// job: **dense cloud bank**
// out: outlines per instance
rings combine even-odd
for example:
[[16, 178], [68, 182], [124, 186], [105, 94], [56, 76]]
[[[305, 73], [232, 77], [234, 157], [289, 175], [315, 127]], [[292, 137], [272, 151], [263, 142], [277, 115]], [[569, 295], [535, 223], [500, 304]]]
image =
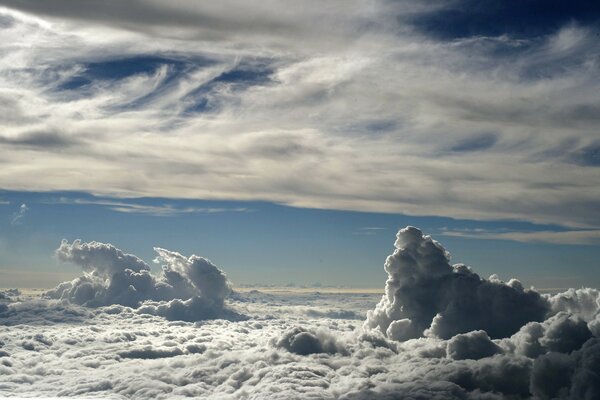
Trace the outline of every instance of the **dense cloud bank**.
[[237, 315], [224, 307], [224, 300], [231, 292], [231, 286], [224, 272], [206, 259], [195, 255], [187, 258], [176, 252], [160, 248], [155, 248], [157, 255], [156, 262], [165, 262], [159, 275], [151, 274], [149, 265], [134, 255], [124, 253], [113, 245], [97, 242], [83, 243], [77, 240], [72, 243], [63, 240], [56, 253], [59, 260], [76, 264], [86, 271], [84, 275], [69, 282], [64, 282], [46, 293], [46, 297], [53, 299], [63, 299], [75, 304], [91, 307], [97, 307], [117, 304], [137, 308], [144, 302], [151, 301], [141, 308], [140, 312], [163, 316], [168, 319], [182, 319], [188, 321]]
[[[449, 256], [442, 246], [416, 228], [408, 227], [399, 231], [395, 251], [384, 264], [389, 276], [383, 296], [359, 293], [239, 292], [226, 298], [231, 289], [223, 272], [203, 258], [156, 249], [164, 271], [154, 276], [144, 262], [109, 245], [97, 243], [61, 243], [59, 258], [79, 264], [87, 274], [50, 292], [60, 298], [23, 301], [0, 302], [0, 396], [120, 396], [133, 399], [199, 397], [213, 399], [271, 398], [276, 399], [433, 399], [540, 400], [544, 399], [593, 400], [600, 398], [600, 291], [588, 288], [572, 289], [553, 295], [543, 295], [532, 289], [524, 289], [518, 281], [501, 282], [498, 278], [482, 279], [465, 265], [449, 265]], [[80, 297], [75, 293], [90, 284], [94, 295]], [[357, 315], [368, 315], [363, 325], [356, 320]], [[123, 279], [133, 287], [124, 289]]]

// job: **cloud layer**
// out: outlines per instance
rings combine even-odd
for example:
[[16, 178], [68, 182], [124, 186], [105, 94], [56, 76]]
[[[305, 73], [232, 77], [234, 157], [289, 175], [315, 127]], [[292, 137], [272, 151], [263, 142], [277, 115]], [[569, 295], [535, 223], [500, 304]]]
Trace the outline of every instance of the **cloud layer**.
[[[475, 7], [469, 1], [427, 2], [351, 1], [293, 5], [275, 0], [260, 5], [229, 1], [213, 5], [182, 1], [167, 5], [151, 0], [136, 1], [125, 4], [61, 1], [48, 6], [38, 2], [1, 0], [2, 60], [0, 64], [1, 156], [0, 187], [19, 190], [77, 190], [109, 195], [150, 196], [211, 199], [266, 200], [298, 206], [434, 215], [475, 219], [508, 218], [599, 229], [600, 219], [598, 208], [598, 72], [597, 7], [578, 2], [553, 11], [539, 2], [491, 2]], [[525, 24], [522, 16], [540, 16]]]
[[[495, 278], [483, 280], [465, 266], [449, 266], [449, 257], [441, 245], [416, 228], [408, 227], [398, 233], [395, 252], [387, 260], [384, 267], [390, 275], [383, 298], [364, 293], [241, 292], [231, 294], [225, 275], [207, 260], [197, 256], [185, 257], [172, 251], [157, 249], [159, 262], [165, 263], [162, 274], [150, 275], [148, 265], [136, 257], [103, 243], [62, 242], [56, 253], [65, 261], [74, 262], [87, 271], [84, 277], [69, 283], [71, 289], [93, 282], [98, 302], [79, 303], [80, 298], [69, 293], [60, 299], [21, 299], [21, 293], [11, 289], [0, 296], [0, 396], [57, 396], [147, 398], [182, 398], [191, 396], [212, 399], [270, 398], [275, 399], [432, 399], [596, 399], [600, 393], [600, 291], [584, 287], [546, 296], [523, 288], [515, 281], [504, 283]], [[129, 306], [123, 293], [169, 293], [171, 300], [133, 297], [142, 302]], [[154, 289], [143, 291], [137, 275], [148, 275]], [[113, 290], [123, 278], [133, 287], [122, 292]], [[440, 308], [433, 290], [444, 298], [446, 307]], [[458, 291], [451, 289], [464, 279], [467, 283]], [[507, 314], [506, 301], [510, 299], [514, 312]], [[368, 314], [364, 325], [355, 316]], [[494, 301], [482, 293], [492, 293]], [[506, 325], [499, 331], [499, 320]]]

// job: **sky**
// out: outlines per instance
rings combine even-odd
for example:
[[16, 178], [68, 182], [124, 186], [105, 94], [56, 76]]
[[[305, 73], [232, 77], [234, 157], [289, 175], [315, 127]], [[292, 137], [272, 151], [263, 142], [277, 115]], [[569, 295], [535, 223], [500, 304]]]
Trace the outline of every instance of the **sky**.
[[238, 1], [200, 2], [189, 0], [0, 0], [0, 398], [235, 399], [595, 400], [600, 398], [600, 88], [600, 5], [588, 0], [424, 0]]
[[53, 254], [63, 239], [107, 242], [152, 264], [154, 246], [206, 257], [224, 268], [234, 284], [314, 285], [382, 287], [384, 258], [392, 251], [397, 229], [413, 224], [444, 243], [455, 261], [475, 265], [482, 276], [519, 277], [524, 284], [544, 288], [600, 286], [600, 172], [600, 79], [600, 8], [588, 1], [439, 1], [221, 2], [201, 5], [190, 1], [165, 2], [142, 0], [128, 2], [0, 0], [0, 286], [51, 287], [80, 273], [78, 268], [59, 262]]

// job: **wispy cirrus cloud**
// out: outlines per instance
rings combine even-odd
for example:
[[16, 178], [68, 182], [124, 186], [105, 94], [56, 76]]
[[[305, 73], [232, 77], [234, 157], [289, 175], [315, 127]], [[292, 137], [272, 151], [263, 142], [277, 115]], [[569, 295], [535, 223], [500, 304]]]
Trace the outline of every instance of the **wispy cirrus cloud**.
[[46, 203], [53, 204], [86, 205], [93, 205], [105, 207], [114, 211], [126, 213], [143, 214], [162, 217], [172, 216], [186, 214], [208, 214], [228, 212], [253, 212], [250, 208], [238, 207], [229, 208], [223, 207], [180, 207], [169, 204], [152, 205], [136, 203], [135, 202], [95, 199], [91, 200], [87, 199], [71, 198], [62, 197], [54, 200], [46, 201]]
[[574, 245], [596, 245], [600, 244], [600, 230], [570, 230], [554, 231], [550, 230], [528, 231], [489, 230], [481, 229], [445, 229], [440, 233], [445, 236], [449, 236], [490, 240], [508, 240], [529, 243], [571, 244]]
[[11, 225], [15, 226], [16, 225], [21, 225], [23, 221], [23, 219], [29, 210], [29, 208], [25, 203], [21, 204], [18, 210], [12, 214], [11, 221]]
[[[183, 1], [167, 5], [144, 0], [117, 6], [107, 3], [62, 1], [49, 6], [37, 2], [4, 0], [0, 70], [2, 137], [0, 187], [16, 190], [77, 190], [109, 196], [236, 200], [265, 200], [294, 206], [443, 216], [473, 219], [513, 219], [591, 229], [600, 227], [597, 144], [600, 45], [592, 11], [581, 14], [578, 3], [557, 14], [540, 10], [536, 29], [523, 30], [518, 19], [510, 19], [522, 6], [517, 1], [471, 12], [467, 2], [340, 2], [295, 6], [276, 1], [251, 6], [233, 1], [211, 5]], [[469, 32], [432, 32], [427, 21], [446, 15], [455, 26], [473, 26]], [[477, 12], [487, 17], [500, 10], [506, 17], [490, 31], [482, 31]], [[456, 24], [456, 18], [464, 18], [470, 25]], [[542, 7], [541, 2], [526, 7]]]

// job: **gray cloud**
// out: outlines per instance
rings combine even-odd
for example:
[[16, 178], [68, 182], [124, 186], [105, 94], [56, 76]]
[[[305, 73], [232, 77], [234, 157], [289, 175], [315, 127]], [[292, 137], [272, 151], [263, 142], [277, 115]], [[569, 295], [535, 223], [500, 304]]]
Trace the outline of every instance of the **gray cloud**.
[[347, 354], [347, 351], [343, 344], [338, 341], [332, 334], [324, 331], [312, 332], [300, 327], [296, 327], [284, 333], [282, 337], [275, 341], [274, 345], [279, 348], [283, 348], [295, 354], [304, 355], [323, 353], [336, 354], [334, 353]]
[[[467, 37], [450, 42], [420, 35], [408, 26], [398, 26], [398, 16], [430, 12], [436, 6], [403, 2], [337, 2], [324, 6], [291, 5], [275, 1], [253, 6], [232, 2], [198, 6], [185, 0], [167, 5], [148, 0], [122, 4], [61, 1], [51, 7], [33, 2], [6, 2], [2, 14], [10, 22], [4, 29], [3, 61], [0, 65], [1, 98], [10, 100], [9, 118], [3, 118], [3, 141], [13, 143], [1, 152], [0, 187], [36, 190], [79, 190], [108, 195], [255, 200], [267, 200], [296, 206], [392, 212], [477, 219], [509, 218], [595, 229], [600, 225], [594, 156], [596, 148], [594, 108], [598, 102], [597, 60], [600, 50], [593, 27], [569, 23], [541, 37]], [[568, 151], [556, 152], [567, 139], [577, 144]]]
[[68, 135], [61, 134], [56, 132], [27, 132], [16, 137], [0, 137], [0, 143], [8, 145], [29, 147], [30, 148], [45, 150], [50, 150], [56, 148], [66, 148], [79, 143], [79, 140]]
[[481, 278], [468, 267], [462, 264], [450, 265], [448, 253], [440, 244], [414, 227], [408, 227], [397, 232], [396, 249], [386, 260], [385, 269], [388, 274], [384, 295], [374, 310], [369, 311], [366, 326], [379, 329], [389, 337], [396, 340], [405, 340], [426, 335], [445, 338], [474, 330], [484, 330], [493, 338], [507, 337], [516, 332], [521, 326], [530, 321], [542, 321], [550, 310], [550, 304], [535, 291], [523, 288], [519, 281], [512, 279], [507, 284], [492, 276], [489, 280]]
[[502, 352], [500, 347], [491, 341], [491, 340], [485, 331], [473, 331], [468, 333], [456, 335], [447, 341], [447, 357], [457, 360], [470, 359], [479, 359], [489, 357]]

